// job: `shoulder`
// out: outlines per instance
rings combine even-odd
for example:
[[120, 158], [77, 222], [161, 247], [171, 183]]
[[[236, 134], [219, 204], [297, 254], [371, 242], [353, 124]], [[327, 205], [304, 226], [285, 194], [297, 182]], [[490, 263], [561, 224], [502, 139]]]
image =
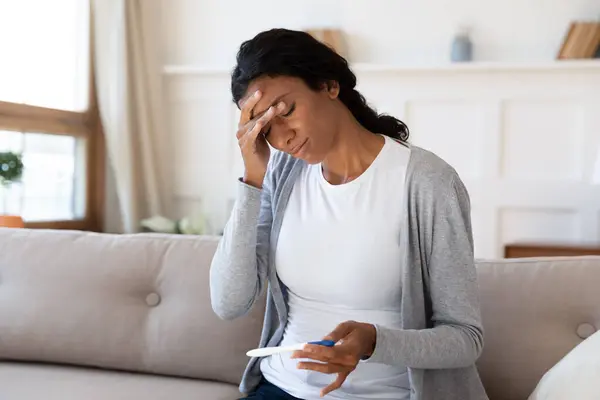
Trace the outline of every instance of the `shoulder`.
[[454, 168], [449, 163], [433, 152], [417, 146], [411, 145], [411, 153], [407, 173], [412, 179], [419, 180], [433, 180], [439, 182], [457, 178], [458, 174]]
[[409, 186], [409, 192], [418, 193], [427, 197], [455, 197], [458, 193], [461, 197], [468, 196], [465, 186], [455, 168], [442, 158], [436, 154], [430, 151], [411, 144], [411, 153], [407, 171], [407, 183]]

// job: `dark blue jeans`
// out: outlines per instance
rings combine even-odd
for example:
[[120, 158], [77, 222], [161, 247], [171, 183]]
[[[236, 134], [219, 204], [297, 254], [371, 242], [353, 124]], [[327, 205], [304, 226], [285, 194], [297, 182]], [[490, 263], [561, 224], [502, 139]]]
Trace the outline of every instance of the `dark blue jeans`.
[[238, 400], [302, 400], [297, 398], [290, 395], [269, 382], [263, 379], [257, 388], [255, 392], [251, 393], [248, 397]]

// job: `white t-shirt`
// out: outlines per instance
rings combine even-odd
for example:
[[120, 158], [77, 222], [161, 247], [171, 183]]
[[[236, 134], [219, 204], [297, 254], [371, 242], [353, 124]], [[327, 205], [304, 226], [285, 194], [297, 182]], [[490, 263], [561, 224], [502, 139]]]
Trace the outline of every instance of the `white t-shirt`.
[[[281, 345], [320, 340], [340, 323], [349, 320], [400, 328], [401, 281], [402, 277], [399, 241], [403, 204], [404, 182], [411, 149], [385, 136], [385, 144], [376, 158], [363, 174], [351, 182], [340, 185], [332, 185], [323, 178], [322, 165], [305, 165], [293, 188], [284, 216], [276, 250], [275, 263], [279, 277], [288, 289], [288, 321]], [[361, 362], [348, 378], [342, 387], [326, 396], [331, 399], [409, 399], [410, 389], [406, 368], [380, 364]], [[320, 390], [335, 380], [336, 375], [296, 369], [299, 360], [290, 359], [290, 352], [264, 358], [261, 362], [261, 371], [267, 380], [294, 396], [306, 400], [319, 399]]]

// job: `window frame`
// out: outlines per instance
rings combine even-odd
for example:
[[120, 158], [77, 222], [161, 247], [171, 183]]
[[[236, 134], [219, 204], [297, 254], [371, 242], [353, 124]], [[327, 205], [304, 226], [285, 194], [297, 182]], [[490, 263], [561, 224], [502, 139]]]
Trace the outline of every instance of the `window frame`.
[[64, 110], [0, 101], [0, 130], [4, 130], [20, 132], [33, 132], [41, 134], [63, 135], [72, 137], [85, 139], [85, 166], [86, 174], [85, 185], [85, 213], [82, 219], [39, 221], [25, 221], [25, 228], [34, 229], [56, 229], [79, 230], [102, 232], [104, 221], [105, 175], [105, 144], [96, 93], [94, 63], [92, 51], [92, 37], [89, 31], [90, 54], [89, 63], [90, 69], [88, 108], [82, 112]]

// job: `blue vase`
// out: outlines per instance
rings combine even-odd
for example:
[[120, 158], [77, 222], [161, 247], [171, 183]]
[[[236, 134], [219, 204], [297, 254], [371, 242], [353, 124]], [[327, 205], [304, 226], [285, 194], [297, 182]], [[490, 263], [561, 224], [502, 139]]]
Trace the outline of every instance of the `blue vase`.
[[472, 61], [472, 44], [468, 35], [463, 33], [463, 34], [456, 35], [452, 43], [451, 52], [451, 62], [465, 62]]

